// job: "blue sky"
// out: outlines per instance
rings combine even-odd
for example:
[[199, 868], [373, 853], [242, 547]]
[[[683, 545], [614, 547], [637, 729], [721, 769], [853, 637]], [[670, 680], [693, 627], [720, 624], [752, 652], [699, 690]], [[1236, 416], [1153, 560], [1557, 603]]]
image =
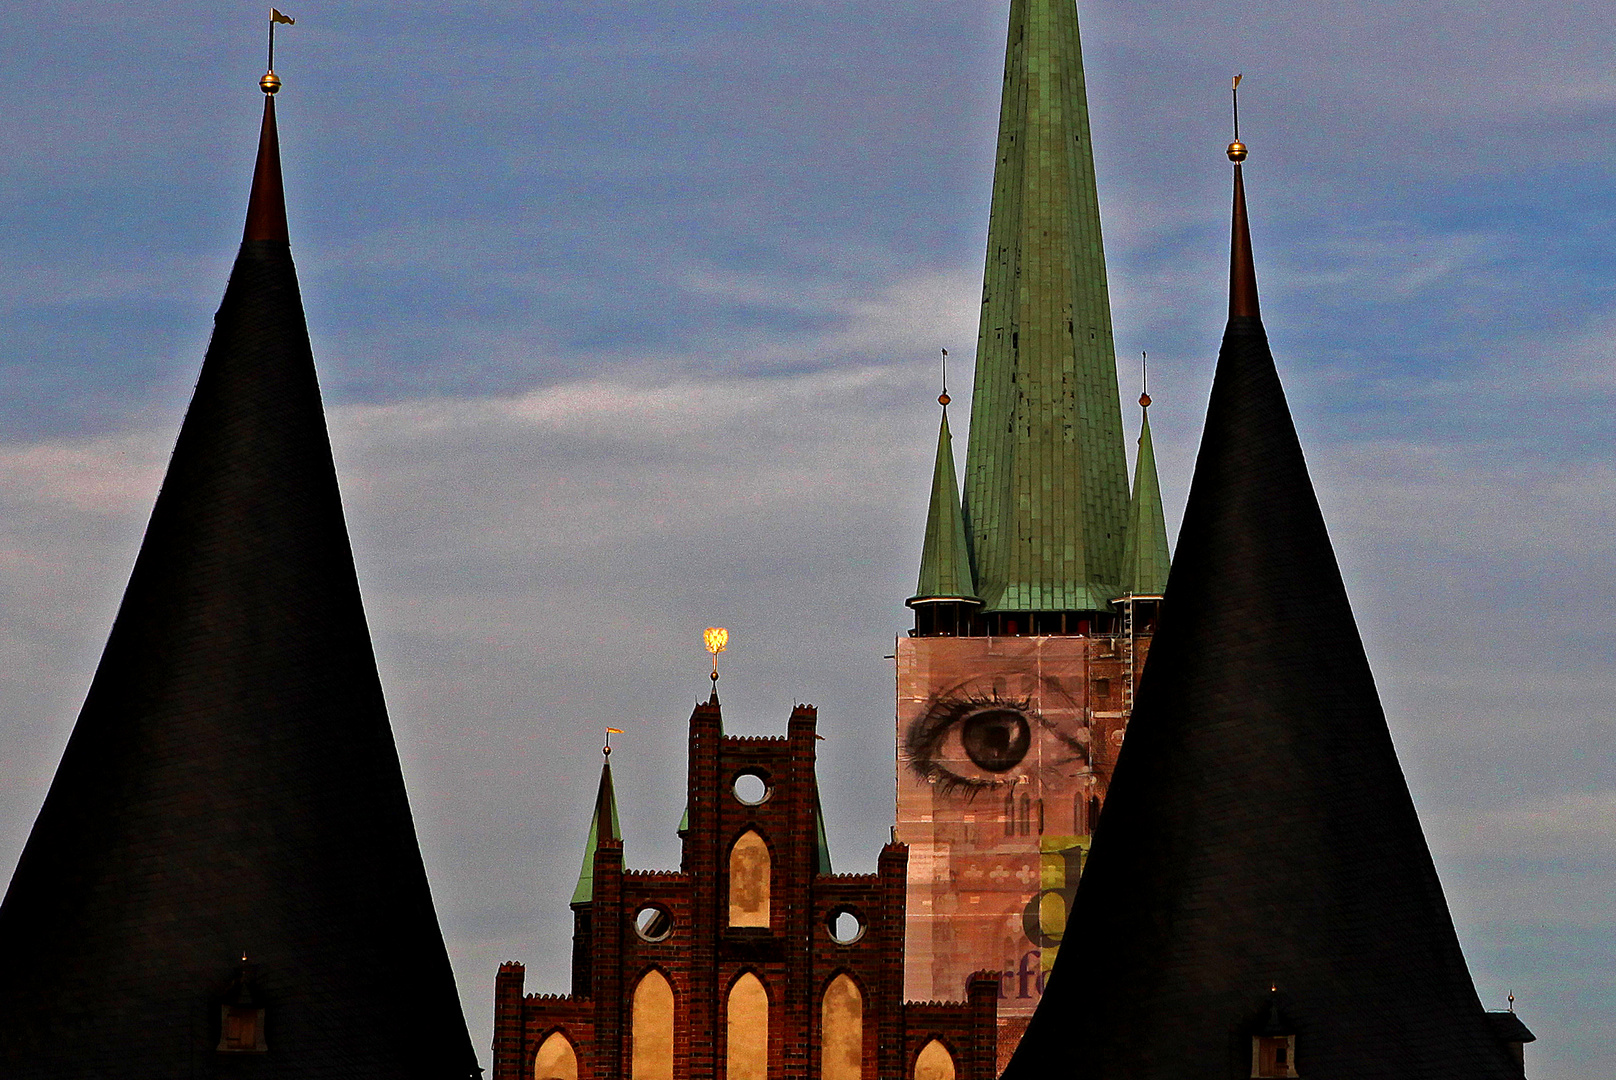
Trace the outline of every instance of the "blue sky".
[[[934, 349], [948, 346], [961, 384], [973, 351], [1007, 5], [994, 0], [705, 4], [316, 3], [294, 8], [277, 50], [289, 217], [366, 596], [425, 851], [476, 1043], [486, 1052], [493, 973], [500, 959], [524, 959], [530, 988], [564, 989], [569, 912], [603, 726], [626, 728], [615, 757], [630, 866], [674, 865], [687, 710], [706, 685], [700, 629], [728, 624], [725, 708], [732, 730], [780, 733], [794, 699], [821, 706], [822, 779], [838, 868], [871, 868], [891, 815], [891, 637], [905, 626], [935, 435]], [[1227, 78], [1243, 70], [1242, 122], [1263, 311], [1407, 771], [1481, 993], [1496, 1008], [1510, 989], [1541, 1040], [1528, 1049], [1532, 1076], [1560, 1080], [1616, 1074], [1616, 803], [1613, 406], [1616, 11], [1569, 3], [1094, 3], [1081, 11], [1124, 398], [1134, 396], [1137, 351], [1152, 353], [1153, 419], [1171, 531], [1181, 509], [1222, 324], [1228, 212]], [[0, 794], [0, 874], [9, 874], [54, 769], [128, 573], [238, 242], [257, 127], [263, 10], [256, 5], [74, 3], [18, 2], [1, 23], [0, 202]]]

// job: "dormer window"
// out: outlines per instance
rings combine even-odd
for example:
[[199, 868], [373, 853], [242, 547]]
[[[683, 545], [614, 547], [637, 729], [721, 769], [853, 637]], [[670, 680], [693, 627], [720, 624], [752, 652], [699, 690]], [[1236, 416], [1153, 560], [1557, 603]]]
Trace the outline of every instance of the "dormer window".
[[1295, 1070], [1295, 1035], [1259, 1035], [1253, 1037], [1252, 1078], [1291, 1078], [1299, 1075]]
[[258, 1008], [226, 1005], [221, 1008], [221, 1039], [217, 1049], [221, 1052], [261, 1053], [268, 1050], [263, 1038], [263, 1029], [264, 1010]]
[[1299, 1076], [1296, 1067], [1296, 1030], [1280, 1010], [1278, 989], [1271, 984], [1265, 1018], [1258, 1023], [1252, 1036], [1252, 1078], [1294, 1078]]
[[253, 984], [251, 968], [244, 955], [240, 967], [222, 997], [220, 1009], [220, 1037], [216, 1050], [220, 1053], [266, 1053], [268, 1048], [265, 1033], [265, 1010], [259, 1003]]

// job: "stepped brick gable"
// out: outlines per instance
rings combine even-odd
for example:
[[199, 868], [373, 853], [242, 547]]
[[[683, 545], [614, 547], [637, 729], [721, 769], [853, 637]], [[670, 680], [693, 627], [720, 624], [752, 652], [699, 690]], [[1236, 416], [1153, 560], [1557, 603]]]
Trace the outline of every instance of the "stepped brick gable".
[[494, 1080], [764, 1080], [769, 1077], [827, 1080], [990, 1080], [996, 1073], [995, 977], [970, 979], [951, 1002], [907, 1002], [903, 996], [905, 845], [885, 845], [875, 874], [832, 874], [815, 779], [816, 713], [809, 705], [794, 709], [784, 739], [725, 736], [717, 696], [695, 709], [690, 722], [688, 800], [678, 872], [625, 871], [623, 842], [617, 834], [609, 766], [604, 771], [590, 830], [589, 887], [575, 892], [572, 992], [566, 996], [524, 995], [524, 966], [502, 964], [495, 986]]

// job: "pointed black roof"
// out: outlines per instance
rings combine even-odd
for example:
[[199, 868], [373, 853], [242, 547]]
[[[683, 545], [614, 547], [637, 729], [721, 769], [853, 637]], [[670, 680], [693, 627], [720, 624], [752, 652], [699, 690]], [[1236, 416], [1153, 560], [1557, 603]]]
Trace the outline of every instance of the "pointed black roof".
[[1159, 624], [1125, 742], [1047, 991], [1004, 1077], [1008, 1080], [1053, 1076], [1139, 1080], [1248, 1077], [1253, 1074], [1252, 1036], [1266, 1033], [1275, 1015], [1295, 1038], [1295, 1069], [1309, 1080], [1362, 1080], [1367, 1077], [1482, 1078], [1521, 1076], [1491, 1031], [1474, 989], [1393, 744], [1258, 312], [1242, 192], [1238, 187], [1231, 315], [1220, 353], [1204, 434]]
[[[247, 227], [193, 397], [111, 635], [63, 758], [0, 909], [0, 1076], [20, 1078], [295, 1077], [468, 1077], [477, 1067], [428, 887], [363, 611], [285, 225], [272, 99], [266, 99], [263, 136]], [[265, 1010], [263, 1054], [221, 1054], [221, 1006], [241, 1000], [247, 971], [252, 1003]]]

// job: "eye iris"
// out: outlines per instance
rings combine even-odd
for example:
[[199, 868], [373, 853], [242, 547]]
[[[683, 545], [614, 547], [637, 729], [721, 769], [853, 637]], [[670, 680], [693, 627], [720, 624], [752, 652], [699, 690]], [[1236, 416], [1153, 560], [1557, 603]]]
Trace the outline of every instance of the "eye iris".
[[963, 723], [960, 737], [967, 754], [976, 765], [991, 772], [1004, 772], [1018, 765], [1025, 756], [1030, 744], [1030, 729], [1024, 717], [1015, 711], [1004, 709], [987, 709], [969, 716]]

